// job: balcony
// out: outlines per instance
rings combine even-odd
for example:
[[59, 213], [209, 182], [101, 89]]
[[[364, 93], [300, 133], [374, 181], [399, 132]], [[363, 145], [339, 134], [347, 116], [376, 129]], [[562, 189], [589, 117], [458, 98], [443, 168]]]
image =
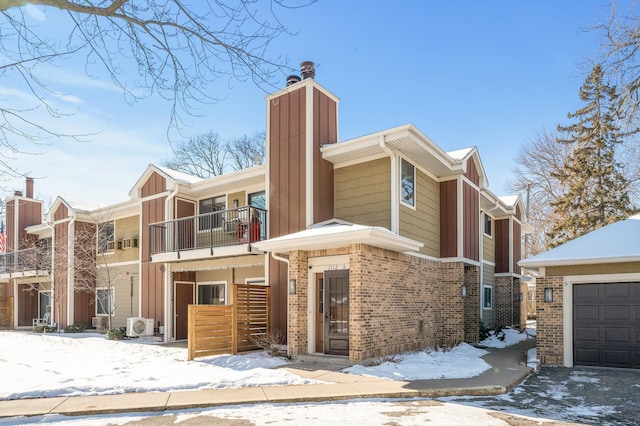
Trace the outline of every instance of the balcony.
[[0, 255], [0, 278], [11, 278], [17, 276], [28, 276], [49, 275], [51, 268], [51, 253], [49, 249], [43, 248], [32, 248], [3, 254]]
[[149, 225], [149, 255], [152, 262], [168, 262], [182, 260], [229, 256], [254, 252], [250, 243], [266, 239], [267, 210], [256, 207], [240, 207], [232, 209], [203, 214]]

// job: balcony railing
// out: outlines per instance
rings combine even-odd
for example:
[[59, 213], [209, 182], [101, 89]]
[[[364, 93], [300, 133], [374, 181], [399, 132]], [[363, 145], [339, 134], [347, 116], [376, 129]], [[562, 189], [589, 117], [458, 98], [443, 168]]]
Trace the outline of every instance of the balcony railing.
[[217, 247], [245, 245], [266, 239], [267, 210], [255, 207], [240, 207], [232, 209], [204, 214], [149, 225], [149, 256], [162, 253], [179, 253], [185, 251], [200, 249], [212, 249]]
[[13, 274], [29, 272], [47, 272], [51, 270], [51, 254], [50, 250], [42, 248], [31, 248], [27, 249], [3, 254], [0, 254], [0, 274]]

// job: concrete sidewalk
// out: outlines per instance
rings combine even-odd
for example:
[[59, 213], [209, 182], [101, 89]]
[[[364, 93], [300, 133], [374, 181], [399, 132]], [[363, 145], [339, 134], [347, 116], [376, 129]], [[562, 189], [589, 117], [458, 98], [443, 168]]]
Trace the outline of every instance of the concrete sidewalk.
[[336, 366], [303, 362], [290, 364], [283, 368], [299, 376], [330, 382], [326, 384], [256, 387], [233, 389], [200, 390], [150, 393], [133, 393], [113, 395], [72, 397], [62, 397], [0, 401], [0, 417], [31, 416], [50, 414], [79, 415], [176, 410], [237, 404], [276, 403], [343, 400], [358, 398], [386, 398], [433, 397], [471, 395], [495, 395], [508, 392], [530, 374], [532, 369], [524, 365], [525, 359], [525, 342], [502, 349], [487, 348], [488, 354], [482, 358], [493, 367], [480, 375], [472, 378], [407, 381], [397, 381], [339, 373]]

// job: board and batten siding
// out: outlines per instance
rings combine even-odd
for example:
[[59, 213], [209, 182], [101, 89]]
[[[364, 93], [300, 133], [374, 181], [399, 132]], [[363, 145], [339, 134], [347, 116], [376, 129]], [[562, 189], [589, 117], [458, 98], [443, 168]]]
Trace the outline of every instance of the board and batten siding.
[[390, 158], [383, 158], [377, 160], [336, 169], [334, 173], [335, 195], [335, 217], [342, 220], [363, 225], [383, 227], [387, 229], [391, 229], [391, 167]]
[[428, 256], [439, 257], [440, 253], [440, 184], [419, 170], [416, 170], [416, 203], [414, 210], [400, 203], [399, 219], [400, 225], [399, 234], [408, 238], [424, 243], [424, 247], [420, 248], [420, 253]]
[[479, 196], [478, 190], [467, 183], [463, 181], [463, 255], [465, 258], [477, 261], [480, 260], [479, 245], [479, 219], [480, 215]]
[[440, 182], [440, 257], [458, 257], [458, 246], [457, 244], [458, 232], [463, 232], [458, 229], [457, 220], [458, 205], [457, 202], [457, 180]]

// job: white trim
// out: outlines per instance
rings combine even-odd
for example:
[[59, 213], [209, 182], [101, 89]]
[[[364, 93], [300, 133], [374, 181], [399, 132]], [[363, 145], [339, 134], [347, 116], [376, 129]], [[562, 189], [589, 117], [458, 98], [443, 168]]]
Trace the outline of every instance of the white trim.
[[[490, 311], [494, 310], [493, 309], [493, 286], [491, 285], [483, 285], [482, 288], [481, 305], [483, 310]], [[490, 289], [491, 293], [490, 306], [487, 307], [485, 301], [486, 303], [485, 296], [485, 289]]]
[[482, 263], [485, 264], [495, 267], [496, 265], [496, 263], [491, 261], [485, 260], [483, 258]]
[[245, 278], [244, 280], [244, 284], [247, 285], [266, 286], [268, 285], [264, 276], [262, 277], [255, 277]]
[[314, 210], [313, 199], [313, 160], [314, 156], [313, 143], [313, 105], [314, 101], [313, 94], [313, 85], [306, 85], [306, 104], [305, 109], [306, 115], [305, 119], [306, 121], [305, 144], [306, 166], [305, 174], [306, 180], [305, 184], [306, 190], [305, 199], [306, 209], [306, 228], [314, 223], [314, 219], [313, 214]]
[[575, 275], [571, 275], [563, 277], [562, 305], [563, 307], [563, 354], [565, 367], [573, 367], [573, 295], [573, 284], [596, 283], [638, 282], [640, 282], [640, 273], [622, 273], [620, 274]]
[[[487, 238], [494, 239], [493, 235], [495, 230], [495, 220], [490, 214], [485, 211], [481, 211], [481, 237], [484, 236], [489, 237]], [[491, 227], [491, 234], [487, 234], [485, 231], [485, 217], [488, 217], [490, 221]]]
[[463, 174], [464, 175], [460, 175], [462, 180], [474, 189], [479, 192], [481, 191], [479, 186], [477, 185], [473, 182], [467, 177]]
[[440, 258], [441, 262], [461, 262], [465, 263], [469, 265], [478, 266], [480, 266], [481, 262], [479, 261], [474, 260], [462, 257], [448, 257], [444, 258]]
[[388, 154], [384, 152], [380, 152], [372, 155], [370, 155], [365, 158], [360, 158], [337, 164], [334, 164], [334, 170], [335, 170], [360, 164], [386, 158], [390, 158]]
[[[399, 166], [397, 169], [398, 176], [397, 177], [396, 190], [398, 194], [399, 204], [408, 208], [412, 210], [416, 211], [417, 199], [417, 177], [416, 168], [415, 164], [408, 159], [401, 155], [397, 155], [397, 159]], [[403, 162], [405, 162], [412, 167], [413, 173], [413, 177], [412, 181], [413, 185], [413, 204], [410, 204], [404, 201], [402, 194], [402, 168]]]
[[[115, 286], [100, 286], [95, 288], [95, 316], [102, 316], [106, 317], [110, 315], [113, 316], [117, 308], [115, 304], [116, 290]], [[98, 313], [98, 290], [106, 290], [109, 294], [109, 300], [111, 307], [111, 314], [107, 313]]]
[[[115, 267], [126, 266], [133, 265], [137, 265], [139, 264], [139, 260], [131, 260], [133, 261], [128, 261], [109, 263], [106, 264], [102, 263], [96, 265], [96, 268]], [[108, 254], [112, 254], [114, 253], [110, 253]]]

